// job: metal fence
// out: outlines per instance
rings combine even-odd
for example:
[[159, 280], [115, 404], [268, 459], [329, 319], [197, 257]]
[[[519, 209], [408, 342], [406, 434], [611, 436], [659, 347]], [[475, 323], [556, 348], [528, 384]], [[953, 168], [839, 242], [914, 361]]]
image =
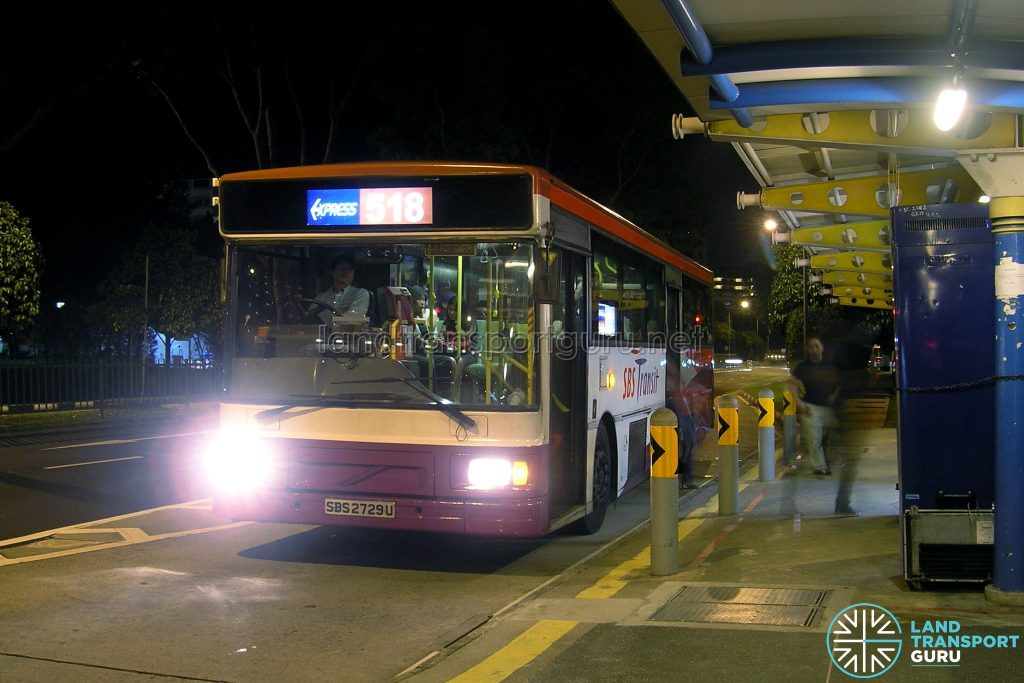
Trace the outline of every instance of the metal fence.
[[4, 412], [122, 406], [152, 402], [213, 400], [220, 393], [222, 374], [221, 366], [161, 365], [102, 361], [62, 362], [40, 361], [0, 361], [0, 409]]

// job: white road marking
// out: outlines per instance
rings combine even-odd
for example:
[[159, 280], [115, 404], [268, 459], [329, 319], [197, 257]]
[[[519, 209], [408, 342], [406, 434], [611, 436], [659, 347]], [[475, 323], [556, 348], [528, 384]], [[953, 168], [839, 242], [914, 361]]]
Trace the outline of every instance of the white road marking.
[[207, 505], [211, 505], [212, 499], [207, 498], [159, 507], [91, 521], [39, 532], [28, 535], [4, 540], [0, 540], [0, 549], [8, 546], [22, 544], [59, 533], [87, 528], [157, 512], [182, 508], [203, 509]]
[[[188, 529], [152, 535], [137, 527], [96, 527], [100, 525], [141, 516], [160, 511], [179, 509], [204, 510], [210, 508], [211, 499], [200, 499], [121, 515], [0, 541], [0, 567], [9, 565], [42, 560], [131, 545], [212, 532], [241, 527], [254, 523], [249, 521], [236, 522], [209, 527]], [[4, 548], [22, 545], [35, 541], [68, 533], [106, 533], [116, 536], [115, 540], [80, 547], [57, 550], [49, 553], [40, 553], [17, 558], [7, 558], [2, 555]]]
[[39, 449], [45, 451], [85, 447], [103, 445], [109, 445], [140, 442], [141, 441], [199, 435], [207, 433], [206, 431], [193, 432], [143, 437], [132, 439], [117, 439], [68, 445]]
[[58, 469], [105, 463], [138, 459], [140, 459], [144, 456], [131, 456], [127, 457], [117, 458], [102, 460], [92, 461], [45, 467], [42, 469], [49, 470]]
[[[37, 561], [132, 545], [207, 533], [241, 527], [254, 524], [248, 520], [210, 527], [190, 529], [154, 535], [150, 535], [138, 528], [121, 528], [108, 530], [117, 533], [122, 540], [40, 554], [26, 556], [18, 558], [7, 558], [0, 555], [0, 567], [8, 565]], [[76, 531], [87, 531], [91, 533], [109, 531], [105, 529], [80, 528]]]
[[130, 443], [132, 440], [112, 439], [114, 440], [109, 440], [77, 444], [45, 448], [40, 450], [46, 451], [55, 450], [59, 450], [73, 448], [93, 446], [108, 445]]

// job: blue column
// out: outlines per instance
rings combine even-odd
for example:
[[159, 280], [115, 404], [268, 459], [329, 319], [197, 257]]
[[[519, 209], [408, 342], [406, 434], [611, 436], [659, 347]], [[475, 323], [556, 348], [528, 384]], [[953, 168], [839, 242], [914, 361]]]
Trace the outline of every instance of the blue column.
[[987, 594], [992, 601], [1019, 604], [1024, 595], [1024, 378], [1024, 246], [1024, 197], [1002, 197], [993, 199], [990, 205], [990, 214], [995, 245], [995, 424], [994, 581]]

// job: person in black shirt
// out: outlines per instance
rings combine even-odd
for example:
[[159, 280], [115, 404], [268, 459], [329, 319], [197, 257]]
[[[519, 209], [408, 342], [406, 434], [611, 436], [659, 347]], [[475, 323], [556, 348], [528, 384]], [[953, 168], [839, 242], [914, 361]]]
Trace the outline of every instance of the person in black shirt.
[[801, 426], [803, 444], [815, 474], [826, 475], [831, 473], [825, 450], [829, 433], [837, 427], [835, 408], [841, 389], [838, 370], [823, 361], [824, 346], [820, 338], [814, 336], [807, 338], [805, 359], [798, 364], [792, 372], [794, 388], [793, 394]]

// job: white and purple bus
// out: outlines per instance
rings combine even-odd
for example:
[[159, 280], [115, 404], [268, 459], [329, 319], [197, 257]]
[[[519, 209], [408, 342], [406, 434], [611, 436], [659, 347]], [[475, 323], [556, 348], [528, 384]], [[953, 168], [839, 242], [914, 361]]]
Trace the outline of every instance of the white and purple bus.
[[[229, 309], [225, 337], [226, 370], [219, 431], [205, 455], [217, 512], [235, 519], [507, 536], [540, 536], [572, 523], [581, 532], [596, 532], [611, 501], [649, 477], [649, 416], [668, 402], [680, 417], [680, 446], [690, 450], [711, 425], [713, 391], [709, 347], [700, 325], [710, 311], [710, 271], [536, 167], [497, 164], [380, 162], [264, 170], [226, 175], [217, 181], [220, 231], [226, 242], [225, 292]], [[350, 268], [357, 298], [338, 289], [331, 267]]]

